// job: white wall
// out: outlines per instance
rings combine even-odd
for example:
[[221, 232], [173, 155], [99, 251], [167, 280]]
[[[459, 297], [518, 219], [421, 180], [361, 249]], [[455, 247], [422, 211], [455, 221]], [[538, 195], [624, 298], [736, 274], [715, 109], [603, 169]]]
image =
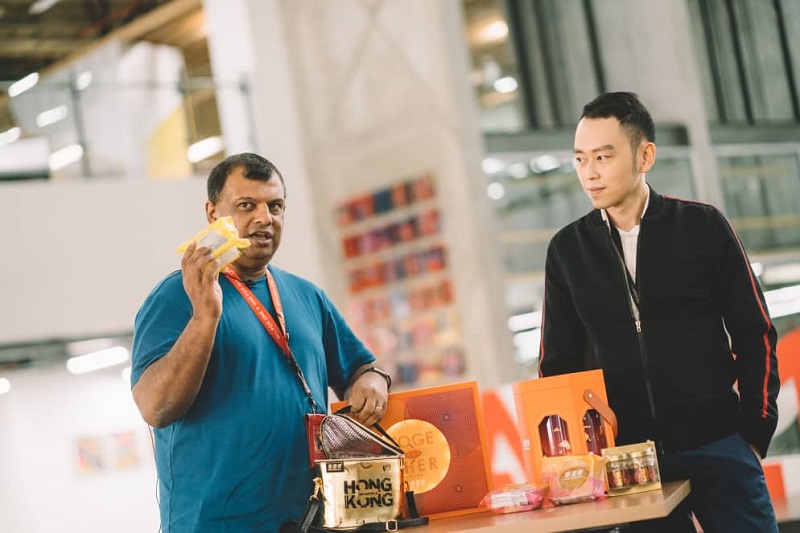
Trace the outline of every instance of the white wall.
[[0, 264], [3, 304], [0, 308], [0, 344], [48, 339], [130, 331], [136, 311], [152, 287], [162, 276], [180, 267], [180, 256], [174, 251], [178, 244], [204, 227], [205, 180], [200, 179], [171, 182], [123, 181], [118, 180], [63, 182], [21, 182], [0, 184], [0, 193], [5, 209], [0, 212], [0, 227], [4, 228], [6, 253]]
[[[158, 532], [159, 522], [156, 500], [156, 476], [149, 434], [132, 401], [128, 384], [121, 379], [119, 369], [84, 375], [70, 375], [62, 365], [5, 373], [12, 385], [11, 392], [0, 396], [0, 531], [11, 533], [109, 533]], [[97, 439], [101, 446], [101, 457], [106, 461], [102, 469], [89, 472], [80, 470], [77, 453], [77, 438]], [[123, 468], [116, 467], [113, 435], [133, 431], [136, 461]]]

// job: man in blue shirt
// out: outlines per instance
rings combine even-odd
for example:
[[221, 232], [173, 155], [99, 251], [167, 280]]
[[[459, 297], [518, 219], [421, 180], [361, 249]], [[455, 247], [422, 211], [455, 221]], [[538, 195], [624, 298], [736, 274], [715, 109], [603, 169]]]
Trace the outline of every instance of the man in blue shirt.
[[286, 201], [284, 178], [270, 162], [255, 154], [232, 155], [215, 167], [208, 178], [207, 221], [231, 215], [240, 236], [251, 243], [221, 276], [211, 249], [193, 244], [184, 252], [180, 270], [168, 275], [152, 291], [137, 314], [134, 329], [132, 383], [132, 395], [145, 421], [154, 428], [162, 529], [166, 533], [193, 531], [275, 532], [283, 522], [299, 518], [313, 488], [303, 416], [313, 410], [313, 398], [323, 411], [328, 403], [328, 386], [349, 402], [357, 418], [370, 425], [382, 418], [391, 379], [373, 366], [374, 356], [364, 347], [322, 290], [305, 280], [268, 264], [280, 244]]

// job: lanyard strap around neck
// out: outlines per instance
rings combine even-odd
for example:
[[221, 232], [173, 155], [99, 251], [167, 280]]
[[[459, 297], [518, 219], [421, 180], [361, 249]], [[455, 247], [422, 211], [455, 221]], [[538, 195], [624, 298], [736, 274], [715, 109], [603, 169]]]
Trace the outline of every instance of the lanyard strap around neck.
[[317, 413], [317, 404], [305, 379], [302, 369], [291, 351], [288, 343], [289, 337], [279, 293], [272, 273], [267, 268], [266, 275], [270, 294], [280, 325], [280, 329], [274, 319], [239, 276], [234, 269], [228, 266], [222, 272], [244, 298], [266, 330], [283, 352], [296, 374], [308, 399], [313, 413]]
[[616, 227], [612, 231], [609, 226], [609, 235], [619, 258], [625, 275], [627, 280], [627, 287], [637, 312], [640, 311], [640, 293], [638, 284], [638, 280], [633, 279], [626, 265], [623, 246], [622, 247], [621, 237]]

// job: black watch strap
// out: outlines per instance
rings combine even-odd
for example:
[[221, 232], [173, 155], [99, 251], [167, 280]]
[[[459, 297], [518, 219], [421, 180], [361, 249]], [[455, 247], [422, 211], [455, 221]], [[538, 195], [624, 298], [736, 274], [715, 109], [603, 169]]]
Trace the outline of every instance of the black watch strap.
[[373, 372], [378, 374], [382, 376], [386, 380], [387, 384], [387, 391], [391, 390], [392, 383], [392, 379], [390, 374], [386, 371], [373, 365], [362, 370], [357, 374], [353, 380], [353, 383], [366, 373], [369, 372]]

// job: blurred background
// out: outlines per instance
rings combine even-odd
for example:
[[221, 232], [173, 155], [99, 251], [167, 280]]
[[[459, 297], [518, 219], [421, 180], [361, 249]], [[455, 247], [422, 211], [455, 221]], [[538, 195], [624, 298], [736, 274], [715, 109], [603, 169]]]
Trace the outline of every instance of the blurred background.
[[[658, 160], [647, 179], [659, 193], [710, 202], [726, 212], [749, 254], [780, 335], [781, 422], [766, 465], [772, 497], [782, 502], [800, 494], [800, 437], [796, 376], [800, 375], [800, 3], [788, 0], [74, 0], [6, 0], [0, 5], [0, 220], [8, 239], [0, 272], [0, 531], [157, 531], [156, 481], [149, 432], [132, 403], [127, 376], [133, 319], [140, 304], [160, 278], [179, 266], [178, 244], [204, 227], [205, 179], [212, 166], [227, 155], [250, 150], [272, 159], [287, 180], [288, 202], [286, 233], [275, 263], [322, 285], [403, 389], [471, 379], [513, 414], [508, 384], [536, 376], [545, 248], [557, 229], [591, 209], [571, 166], [572, 133], [583, 105], [601, 91], [636, 91], [655, 117]], [[492, 442], [497, 479], [521, 480], [514, 436], [498, 431]]]

